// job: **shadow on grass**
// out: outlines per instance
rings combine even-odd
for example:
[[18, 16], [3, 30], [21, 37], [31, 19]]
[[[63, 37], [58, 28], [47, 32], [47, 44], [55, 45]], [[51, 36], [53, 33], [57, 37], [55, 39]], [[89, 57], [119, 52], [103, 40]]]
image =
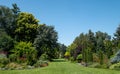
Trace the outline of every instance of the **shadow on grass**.
[[52, 62], [66, 62], [66, 60], [64, 59], [53, 59]]

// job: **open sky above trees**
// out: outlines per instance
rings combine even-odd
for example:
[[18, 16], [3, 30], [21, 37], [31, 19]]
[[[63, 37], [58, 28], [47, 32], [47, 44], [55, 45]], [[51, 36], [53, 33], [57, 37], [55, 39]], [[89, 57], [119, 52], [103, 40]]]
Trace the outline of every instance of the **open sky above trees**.
[[120, 1], [118, 0], [41, 0], [37, 1], [29, 0], [0, 0], [0, 5], [6, 5], [4, 6], [12, 7], [12, 4], [15, 3], [20, 7], [21, 11], [25, 12], [29, 12], [33, 14], [36, 18], [40, 20], [39, 24], [40, 23], [46, 23], [46, 24], [55, 26], [55, 28], [58, 33], [59, 38], [59, 42], [63, 43], [66, 45], [67, 45], [71, 44], [75, 37], [79, 35], [79, 34], [83, 32], [86, 33], [90, 29], [94, 32], [99, 31], [99, 30], [103, 32], [107, 32], [109, 34], [113, 36], [113, 32], [114, 34], [116, 29], [120, 23]]

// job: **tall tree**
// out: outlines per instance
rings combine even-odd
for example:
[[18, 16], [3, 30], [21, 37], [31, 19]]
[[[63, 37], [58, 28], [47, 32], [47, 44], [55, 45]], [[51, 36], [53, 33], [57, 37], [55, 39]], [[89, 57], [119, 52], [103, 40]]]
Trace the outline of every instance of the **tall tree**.
[[37, 32], [38, 20], [36, 19], [35, 18], [32, 14], [28, 13], [22, 13], [24, 12], [20, 13], [19, 14], [17, 20], [17, 27], [15, 31], [16, 36], [15, 37], [17, 41], [25, 41], [30, 42], [28, 41], [33, 42], [35, 37], [36, 37]]
[[117, 47], [120, 42], [120, 24], [117, 28], [115, 33], [114, 34], [114, 39], [113, 37], [114, 41], [114, 43]]
[[110, 40], [111, 38], [111, 36], [106, 33], [104, 33], [100, 31], [96, 32], [96, 33], [95, 37], [97, 45], [96, 46], [96, 52], [100, 50], [102, 50], [103, 52], [107, 51], [105, 49], [104, 43], [104, 40]]
[[12, 12], [13, 11], [9, 8], [4, 6], [0, 6], [0, 28], [4, 29], [9, 35], [10, 29], [9, 31], [10, 27], [12, 27], [12, 22], [13, 24], [14, 18]]
[[58, 42], [59, 48], [58, 46], [59, 50], [59, 53], [61, 58], [63, 58], [67, 48], [68, 47], [63, 44], [59, 43]]
[[0, 7], [0, 28], [4, 29], [8, 35], [11, 35], [9, 36], [13, 37], [16, 35], [14, 33], [16, 32], [14, 32], [16, 27], [16, 23], [17, 15], [20, 11], [19, 7], [17, 7], [17, 4], [13, 4], [13, 9], [7, 8], [9, 7], [1, 6]]
[[55, 31], [53, 26], [48, 26], [44, 24], [43, 25], [39, 25], [38, 30], [37, 28], [38, 35], [37, 33], [37, 37], [34, 42], [34, 45], [38, 51], [38, 55], [40, 56], [41, 54], [45, 53], [51, 58], [55, 57], [54, 56], [54, 49], [58, 46], [57, 43], [58, 35], [57, 37], [57, 32]]
[[90, 47], [92, 52], [95, 52], [95, 48], [96, 44], [94, 33], [90, 30], [89, 30], [87, 35], [88, 37], [89, 47]]

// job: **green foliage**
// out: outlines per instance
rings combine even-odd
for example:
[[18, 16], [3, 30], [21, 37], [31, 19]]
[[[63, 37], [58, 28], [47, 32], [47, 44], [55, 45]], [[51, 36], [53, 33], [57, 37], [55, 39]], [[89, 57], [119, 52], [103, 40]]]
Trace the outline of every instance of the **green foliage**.
[[98, 53], [100, 61], [101, 66], [103, 63], [104, 58], [103, 55], [104, 55], [102, 51], [99, 51]]
[[38, 52], [38, 56], [41, 56], [41, 54], [45, 53], [51, 58], [49, 59], [54, 58], [54, 55], [56, 51], [57, 46], [58, 48], [57, 41], [58, 37], [57, 36], [57, 32], [55, 31], [53, 26], [48, 26], [44, 24], [45, 25], [39, 25], [38, 29], [37, 30], [38, 34], [37, 37], [34, 42], [34, 46], [35, 46]]
[[0, 54], [0, 68], [4, 68], [7, 63], [8, 65], [9, 61], [6, 55], [4, 54]]
[[83, 59], [82, 54], [79, 54], [77, 57], [77, 59], [78, 63], [82, 62], [82, 57]]
[[47, 61], [39, 60], [36, 62], [37, 63], [33, 65], [36, 67], [43, 67], [48, 66], [48, 62]]
[[6, 67], [7, 69], [12, 70], [19, 68], [23, 69], [22, 68], [20, 64], [11, 62], [12, 63], [7, 64]]
[[39, 59], [45, 61], [49, 59], [48, 55], [45, 53], [41, 55]]
[[119, 74], [120, 71], [112, 70], [104, 69], [90, 68], [81, 66], [75, 63], [65, 62], [51, 62], [49, 66], [47, 67], [34, 69], [28, 70], [15, 70], [1, 71], [0, 69], [0, 73], [3, 74], [22, 74], [20, 73], [25, 74]]
[[59, 52], [58, 50], [59, 56], [59, 58], [64, 58], [64, 55], [66, 51], [67, 47], [63, 44], [60, 44], [59, 42], [58, 46]]
[[20, 13], [19, 14], [17, 18], [17, 27], [15, 31], [15, 35], [17, 36], [15, 36], [17, 41], [25, 41], [30, 42], [28, 41], [33, 42], [34, 42], [34, 38], [36, 38], [37, 31], [38, 21], [39, 20], [35, 19], [33, 15], [29, 13], [22, 13], [24, 12]]
[[70, 52], [66, 51], [65, 55], [64, 55], [68, 60], [70, 56]]
[[12, 24], [14, 20], [13, 13], [12, 15], [12, 10], [9, 8], [4, 6], [0, 6], [0, 28], [4, 29], [9, 35], [9, 32], [12, 32], [9, 30], [12, 30], [12, 28], [11, 28], [13, 24]]
[[91, 48], [86, 48], [88, 49], [83, 49], [82, 54], [83, 57], [82, 58], [84, 62], [89, 63], [87, 62], [92, 62], [93, 60], [93, 56], [91, 55], [93, 55], [91, 51]]
[[94, 68], [100, 68], [101, 67], [100, 63], [94, 63], [90, 65], [89, 66], [89, 67]]
[[71, 45], [67, 47], [67, 51], [69, 51], [71, 56], [75, 55], [74, 54], [75, 49], [76, 51], [77, 45], [73, 43], [72, 45], [71, 43]]
[[111, 55], [113, 55], [112, 49], [113, 45], [112, 46], [112, 41], [108, 40], [104, 40], [105, 53], [108, 57], [109, 59]]
[[0, 58], [6, 58], [8, 57], [4, 54], [0, 54]]
[[17, 16], [20, 11], [19, 7], [17, 7], [17, 4], [13, 4], [13, 8], [11, 9], [7, 7], [3, 6], [0, 6], [0, 28], [4, 29], [6, 33], [12, 37], [13, 39], [15, 35], [16, 24]]
[[120, 62], [119, 62], [115, 64], [114, 64], [109, 67], [111, 69], [120, 70]]
[[[12, 57], [14, 58], [12, 60], [14, 60], [17, 59], [17, 62], [23, 63], [22, 62], [24, 63], [25, 62], [30, 65], [34, 64], [36, 62], [36, 58], [37, 58], [37, 51], [34, 49], [34, 47], [32, 46], [32, 43], [29, 42], [27, 43], [27, 42], [20, 42], [15, 45], [14, 49], [12, 50], [13, 55], [11, 56]], [[12, 56], [15, 56], [15, 57]], [[17, 56], [17, 57], [16, 56]], [[15, 57], [16, 57], [16, 58]]]
[[0, 49], [3, 51], [9, 51], [14, 45], [14, 40], [3, 31], [5, 30], [0, 29]]
[[10, 54], [9, 56], [9, 60], [10, 62], [14, 62], [17, 61], [18, 56], [15, 54]]
[[120, 62], [120, 49], [111, 60], [111, 63], [116, 63]]
[[76, 61], [74, 59], [74, 57], [70, 57], [70, 61], [72, 62]]
[[9, 62], [8, 58], [0, 58], [0, 64], [4, 64], [5, 65], [9, 63]]
[[117, 47], [120, 40], [120, 24], [117, 28], [115, 33], [114, 34], [115, 38], [114, 36], [114, 42]]
[[82, 54], [80, 54], [77, 56], [77, 60], [82, 60]]

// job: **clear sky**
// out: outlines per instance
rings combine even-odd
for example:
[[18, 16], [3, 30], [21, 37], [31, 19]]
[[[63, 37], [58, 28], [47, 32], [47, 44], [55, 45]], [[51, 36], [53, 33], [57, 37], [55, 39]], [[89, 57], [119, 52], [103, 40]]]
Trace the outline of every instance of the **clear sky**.
[[12, 7], [11, 3], [16, 3], [20, 8], [22, 12], [27, 12], [31, 13], [39, 20], [41, 24], [44, 23], [48, 25], [53, 25], [58, 33], [58, 37], [59, 37], [58, 41], [65, 44], [65, 45], [69, 45], [72, 43], [76, 36], [83, 32], [86, 33], [90, 29], [94, 32], [99, 31], [99, 30], [103, 32], [107, 32], [109, 34], [113, 36], [113, 33], [115, 33], [116, 29], [120, 23], [120, 0], [0, 0], [0, 5], [4, 5], [10, 7]]

